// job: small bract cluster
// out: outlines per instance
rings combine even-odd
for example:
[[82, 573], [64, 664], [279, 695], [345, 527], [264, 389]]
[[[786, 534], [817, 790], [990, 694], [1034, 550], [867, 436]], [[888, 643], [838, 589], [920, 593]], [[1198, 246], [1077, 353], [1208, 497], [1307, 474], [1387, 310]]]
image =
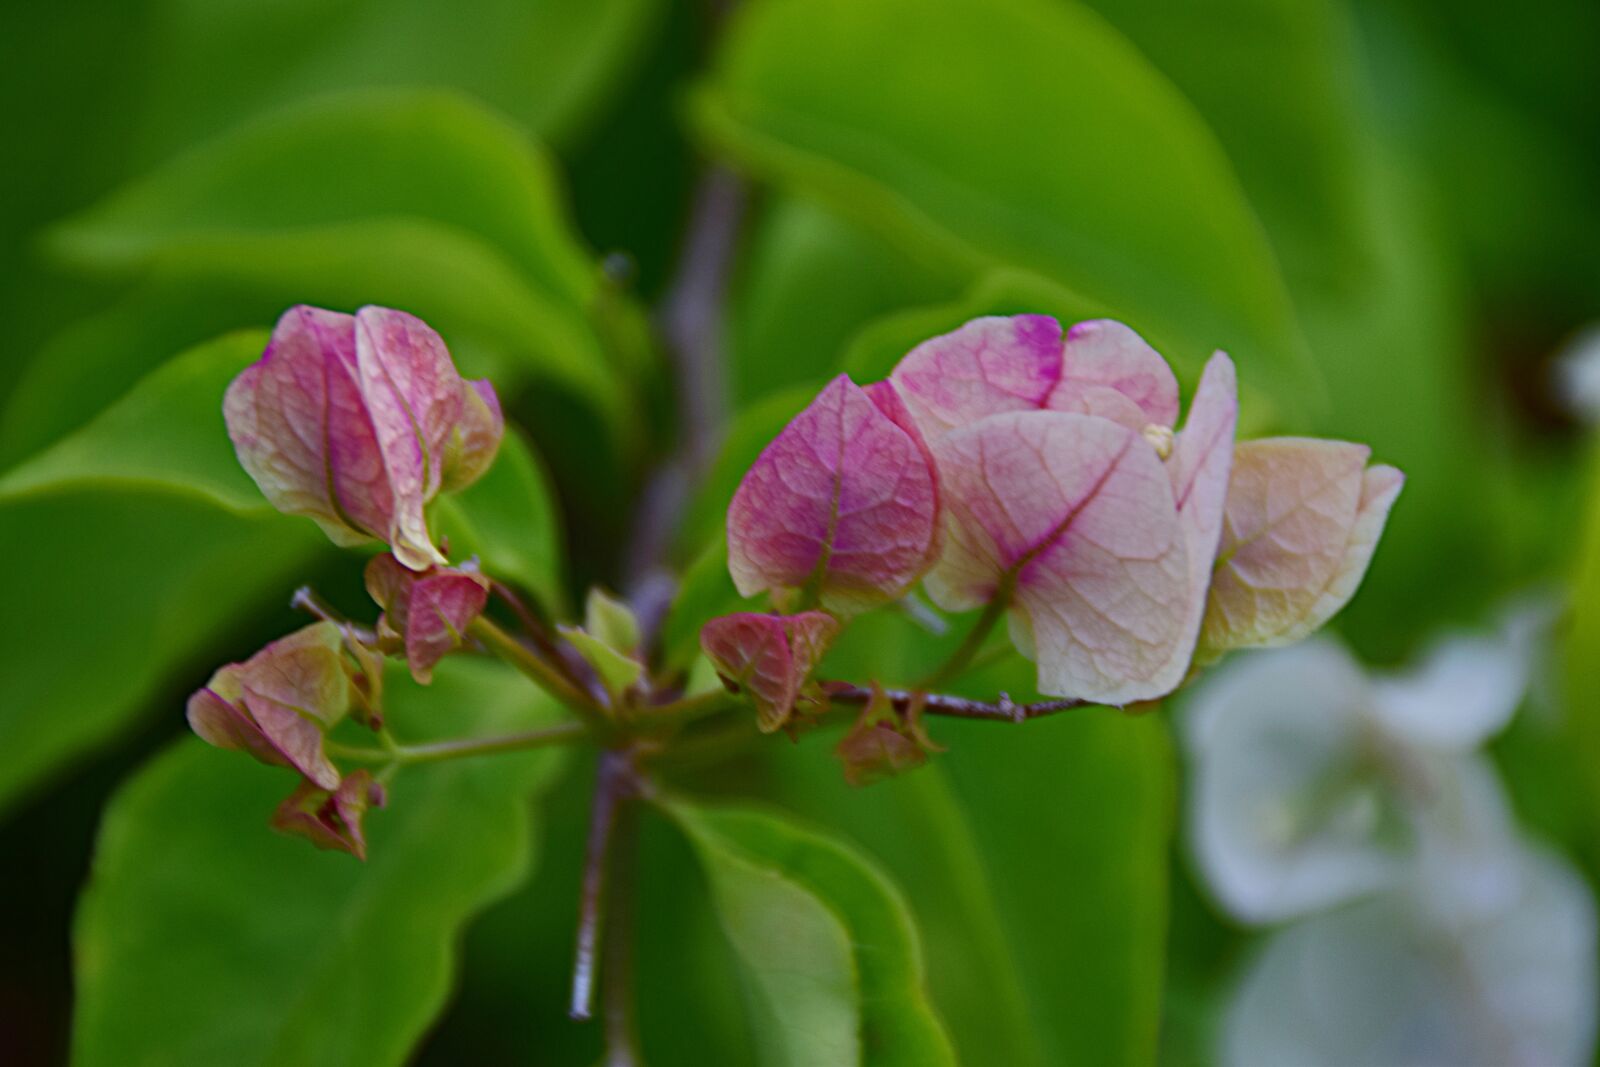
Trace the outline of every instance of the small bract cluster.
[[[1289, 643], [1316, 630], [1349, 599], [1362, 578], [1404, 477], [1391, 466], [1367, 466], [1368, 448], [1343, 442], [1285, 438], [1235, 443], [1237, 403], [1234, 365], [1220, 351], [1207, 363], [1180, 430], [1178, 382], [1166, 361], [1127, 326], [1103, 319], [1066, 329], [1046, 315], [979, 318], [911, 350], [886, 380], [863, 387], [840, 375], [773, 440], [742, 480], [726, 517], [730, 573], [741, 595], [769, 594], [777, 613], [822, 611], [841, 621], [904, 596], [919, 580], [938, 607], [955, 612], [984, 608], [980, 628], [1006, 615], [1014, 645], [1036, 663], [1040, 694], [1120, 705], [1161, 697], [1181, 685], [1193, 666], [1236, 648]], [[808, 622], [804, 651], [794, 649], [795, 614], [718, 619], [705, 629], [703, 649], [728, 681], [753, 691], [765, 730], [783, 726], [805, 692], [804, 678], [835, 631]]]
[[240, 373], [226, 392], [223, 413], [240, 461], [270, 502], [281, 511], [313, 518], [336, 544], [350, 546], [380, 541], [390, 548], [367, 565], [366, 586], [383, 612], [375, 633], [324, 620], [273, 643], [243, 663], [225, 666], [189, 700], [188, 720], [202, 739], [299, 772], [303, 782], [280, 808], [273, 825], [307, 836], [318, 846], [365, 854], [360, 819], [368, 806], [383, 803], [383, 790], [364, 769], [343, 776], [324, 752], [324, 735], [351, 714], [375, 731], [382, 727], [382, 656], [401, 655], [418, 681], [426, 683], [437, 660], [461, 645], [468, 627], [485, 606], [489, 582], [470, 564], [454, 567], [429, 535], [424, 508], [437, 494], [465, 488], [492, 464], [504, 429], [498, 398], [487, 381], [463, 381], [438, 334], [419, 319], [400, 311], [369, 306], [351, 315], [301, 306], [282, 315], [260, 360]]

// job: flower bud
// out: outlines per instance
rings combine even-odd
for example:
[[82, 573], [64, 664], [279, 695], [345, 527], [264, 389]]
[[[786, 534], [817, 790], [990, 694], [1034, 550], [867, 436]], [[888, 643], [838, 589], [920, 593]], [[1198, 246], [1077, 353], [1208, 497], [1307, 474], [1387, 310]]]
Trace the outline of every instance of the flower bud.
[[834, 753], [842, 765], [846, 782], [853, 786], [864, 786], [914, 769], [926, 763], [930, 754], [941, 750], [928, 737], [922, 727], [919, 705], [914, 704], [902, 715], [881, 689], [875, 686], [873, 696], [851, 728], [835, 747]]
[[770, 734], [790, 721], [804, 685], [839, 631], [839, 622], [826, 613], [812, 611], [790, 616], [749, 613], [739, 613], [711, 619], [701, 630], [701, 648], [722, 677], [749, 693], [756, 707], [759, 729]]
[[938, 486], [928, 453], [893, 389], [867, 392], [841, 374], [765, 449], [745, 476], [729, 508], [727, 524], [730, 573], [741, 596], [771, 591], [779, 607], [806, 600], [836, 612], [855, 612], [898, 598], [929, 567], [938, 549]]
[[224, 398], [224, 415], [240, 461], [271, 503], [282, 512], [312, 517], [336, 544], [350, 546], [376, 539], [387, 543], [401, 563], [415, 571], [446, 562], [427, 532], [424, 507], [447, 482], [452, 489], [469, 483], [491, 463], [502, 429], [498, 403], [487, 383], [463, 383], [440, 336], [419, 319], [400, 311], [365, 306], [353, 316], [299, 305], [283, 314], [261, 359], [237, 375]]
[[1201, 658], [1214, 659], [1232, 648], [1277, 646], [1297, 642], [1317, 630], [1350, 599], [1364, 575], [1393, 504], [1405, 482], [1402, 472], [1383, 464], [1368, 468], [1369, 448], [1345, 442], [1300, 438], [1275, 438], [1238, 443], [1226, 497], [1223, 531], [1200, 638]]
[[323, 751], [323, 734], [350, 711], [353, 695], [340, 627], [330, 622], [318, 622], [272, 643], [245, 662], [223, 666], [188, 700], [187, 719], [197, 735], [217, 747], [242, 750], [263, 763], [292, 768], [317, 787], [334, 789], [341, 776]]
[[293, 793], [281, 803], [271, 819], [271, 826], [281, 832], [303, 836], [319, 849], [343, 851], [365, 861], [366, 847], [362, 823], [368, 807], [385, 807], [386, 795], [383, 786], [374, 781], [370, 773], [363, 769], [349, 774], [332, 791], [303, 780]]
[[403, 653], [414, 679], [421, 684], [430, 684], [434, 665], [463, 643], [468, 628], [486, 606], [490, 582], [474, 569], [438, 567], [419, 572], [408, 569], [389, 553], [374, 557], [366, 568], [365, 581], [368, 592], [384, 611], [379, 623], [379, 640], [391, 651]]

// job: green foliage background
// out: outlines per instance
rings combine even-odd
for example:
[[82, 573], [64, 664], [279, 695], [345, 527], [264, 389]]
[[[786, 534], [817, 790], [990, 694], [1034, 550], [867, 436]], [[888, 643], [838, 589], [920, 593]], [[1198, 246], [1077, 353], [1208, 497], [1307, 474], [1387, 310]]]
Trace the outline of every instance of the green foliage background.
[[[354, 571], [309, 526], [267, 508], [231, 456], [217, 398], [287, 304], [404, 306], [440, 328], [465, 372], [493, 377], [526, 436], [439, 521], [500, 573], [558, 606], [595, 580], [622, 585], [632, 503], [679, 433], [671, 360], [649, 328], [682, 247], [697, 173], [720, 164], [744, 176], [748, 194], [722, 322], [728, 420], [699, 428], [722, 444], [670, 542], [686, 581], [666, 629], [670, 657], [692, 657], [694, 624], [735, 600], [715, 548], [728, 495], [758, 448], [829, 374], [879, 377], [914, 342], [978, 314], [1029, 310], [1125, 318], [1172, 358], [1186, 387], [1215, 346], [1240, 362], [1246, 432], [1319, 433], [1364, 441], [1411, 478], [1365, 586], [1338, 625], [1367, 657], [1397, 661], [1443, 623], [1479, 620], [1506, 595], [1547, 584], [1571, 593], [1564, 717], [1520, 723], [1496, 750], [1525, 820], [1600, 871], [1600, 504], [1584, 431], [1556, 403], [1549, 361], [1573, 331], [1600, 315], [1600, 147], [1592, 135], [1600, 9], [1582, 0], [1440, 4], [1417, 0], [749, 0], [726, 18], [689, 0], [88, 0], [0, 7], [0, 322], [0, 554], [8, 578], [0, 635], [0, 1037], [7, 1063], [305, 1063], [593, 1062], [599, 1037], [563, 1016], [589, 766], [539, 755], [419, 771], [373, 824], [373, 861], [364, 868], [266, 832], [274, 776], [182, 738], [182, 698], [211, 671], [293, 626], [286, 594], [306, 579], [353, 612], [366, 612]], [[955, 722], [937, 732], [950, 751], [924, 771], [861, 792], [844, 786], [823, 742], [772, 743], [756, 759], [675, 782], [683, 797], [722, 796], [735, 810], [680, 801], [642, 826], [641, 1023], [650, 1062], [1207, 1063], [1216, 1003], [1248, 938], [1212, 916], [1174, 840], [1178, 772], [1164, 718], [1102, 714], [1004, 728]], [[396, 697], [419, 735], [544, 716], [490, 669], [444, 673], [437, 693]], [[829, 669], [902, 682], [939, 658], [939, 643], [896, 616], [854, 627]], [[749, 914], [778, 915], [812, 954], [792, 970]], [[1027, 672], [1010, 665], [964, 681], [973, 694], [1028, 691]]]

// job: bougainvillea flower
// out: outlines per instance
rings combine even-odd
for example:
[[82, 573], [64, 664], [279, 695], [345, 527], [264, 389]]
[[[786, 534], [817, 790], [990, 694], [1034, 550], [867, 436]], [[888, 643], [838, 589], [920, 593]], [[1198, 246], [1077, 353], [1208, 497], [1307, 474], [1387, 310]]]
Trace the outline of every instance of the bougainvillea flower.
[[1178, 414], [1178, 385], [1166, 361], [1126, 325], [1109, 320], [1079, 322], [1064, 334], [1058, 321], [1043, 314], [976, 318], [953, 332], [923, 342], [904, 357], [890, 378], [928, 439], [994, 414], [1043, 409], [1100, 416], [1138, 430], [1147, 425], [1172, 427]]
[[403, 652], [413, 677], [421, 684], [430, 684], [434, 666], [446, 655], [460, 647], [470, 624], [481, 614], [487, 602], [489, 582], [479, 571], [461, 568], [433, 568], [420, 573], [408, 569], [390, 554], [381, 554], [370, 560], [364, 576], [368, 592], [384, 611], [379, 624], [380, 639]]
[[363, 819], [369, 807], [382, 808], [386, 802], [385, 790], [366, 770], [356, 770], [330, 791], [303, 780], [295, 791], [281, 803], [272, 817], [271, 826], [279, 831], [305, 837], [320, 849], [346, 852], [361, 860], [366, 859], [366, 843], [363, 830]]
[[740, 613], [714, 618], [704, 625], [700, 635], [702, 650], [720, 675], [749, 693], [756, 707], [759, 729], [773, 733], [789, 721], [803, 686], [839, 631], [839, 621], [824, 612], [810, 611], [791, 616], [751, 613]]
[[1208, 361], [1191, 404], [1183, 430], [1177, 435], [1167, 462], [1187, 554], [1189, 578], [1188, 597], [1181, 654], [1187, 659], [1192, 652], [1204, 613], [1214, 563], [1219, 546], [1233, 455], [1238, 408], [1235, 369], [1227, 354], [1218, 352]]
[[1008, 595], [1012, 635], [1019, 648], [1037, 662], [1039, 692], [1118, 704], [1164, 695], [1178, 684], [1188, 663], [1184, 632], [1190, 584], [1187, 553], [1169, 474], [1156, 452], [1138, 432], [1106, 419], [1076, 414], [1035, 411], [991, 416], [933, 441], [946, 517], [945, 550], [925, 583], [935, 602], [949, 611], [969, 610]]
[[230, 664], [216, 671], [205, 687], [190, 695], [186, 718], [197, 735], [217, 747], [242, 750], [264, 763], [292, 768], [316, 786], [331, 790], [339, 784], [339, 774], [322, 749], [324, 732], [343, 718], [352, 703], [352, 687], [344, 655], [342, 630], [334, 623], [318, 622], [274, 642], [243, 663]]
[[1300, 640], [1318, 629], [1350, 599], [1365, 573], [1390, 510], [1403, 485], [1404, 475], [1386, 465], [1366, 466], [1371, 452], [1365, 445], [1294, 437], [1241, 442], [1235, 449], [1224, 514], [1224, 527], [1200, 639], [1201, 655], [1209, 659], [1236, 647], [1284, 645]]
[[746, 597], [770, 590], [781, 607], [799, 598], [841, 613], [858, 611], [899, 597], [931, 564], [938, 547], [939, 487], [928, 456], [891, 390], [868, 393], [841, 374], [771, 442], [745, 476], [730, 505], [727, 523], [730, 571], [738, 591]]
[[498, 403], [487, 383], [463, 384], [439, 335], [420, 320], [401, 311], [365, 306], [353, 316], [299, 305], [282, 315], [262, 358], [239, 374], [226, 392], [224, 415], [240, 461], [271, 503], [283, 512], [312, 517], [337, 544], [352, 545], [376, 539], [387, 543], [401, 563], [417, 571], [446, 561], [429, 539], [423, 509], [445, 482], [448, 458], [452, 485], [458, 487], [480, 474], [491, 460], [502, 430]]

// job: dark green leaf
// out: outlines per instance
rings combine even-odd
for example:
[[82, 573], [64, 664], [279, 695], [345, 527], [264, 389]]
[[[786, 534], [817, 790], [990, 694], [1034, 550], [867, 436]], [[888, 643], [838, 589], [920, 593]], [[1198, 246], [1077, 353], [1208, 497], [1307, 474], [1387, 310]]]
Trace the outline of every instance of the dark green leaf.
[[[80, 1067], [154, 1065], [399, 1065], [445, 1001], [461, 929], [480, 909], [513, 890], [530, 872], [530, 800], [549, 784], [560, 758], [549, 750], [402, 770], [393, 783], [389, 808], [368, 814], [369, 860], [316, 851], [301, 839], [276, 836], [264, 825], [275, 804], [293, 785], [290, 775], [187, 740], [151, 763], [113, 802], [102, 831], [93, 879], [81, 903], [75, 932], [78, 1000], [73, 1059]], [[451, 661], [428, 690], [408, 684], [394, 671], [388, 693], [394, 726], [406, 739], [521, 729], [550, 720], [552, 714], [524, 679], [493, 663]]]
[[13, 562], [8, 593], [17, 609], [5, 613], [0, 632], [0, 806], [59, 764], [117, 733], [192, 650], [214, 639], [218, 628], [258, 605], [266, 594], [285, 595], [292, 573], [322, 550], [326, 541], [309, 521], [281, 516], [269, 508], [238, 466], [221, 420], [221, 395], [229, 379], [260, 352], [262, 336], [242, 333], [173, 359], [87, 427], [0, 479], [0, 552]]
[[761, 1061], [776, 1064], [953, 1065], [953, 1051], [924, 993], [920, 952], [915, 931], [899, 893], [868, 861], [844, 846], [771, 814], [745, 810], [702, 808], [677, 799], [665, 805], [689, 836], [705, 867], [726, 934], [742, 964]]
[[976, 270], [1008, 265], [1034, 271], [1101, 304], [1148, 335], [1157, 347], [1193, 364], [1216, 346], [1231, 350], [1247, 376], [1272, 383], [1283, 400], [1305, 406], [1309, 376], [1305, 348], [1271, 250], [1219, 146], [1187, 101], [1119, 35], [1085, 8], [1027, 0], [896, 0], [769, 3], [747, 5], [732, 27], [713, 79], [697, 100], [699, 126], [717, 146], [768, 177], [822, 199], [911, 249]]

